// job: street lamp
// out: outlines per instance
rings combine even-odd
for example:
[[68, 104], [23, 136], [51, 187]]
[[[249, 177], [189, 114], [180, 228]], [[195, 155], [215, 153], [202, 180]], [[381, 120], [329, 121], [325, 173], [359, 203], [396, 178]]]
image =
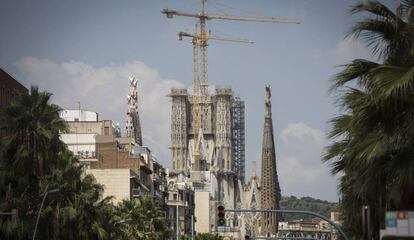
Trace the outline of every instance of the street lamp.
[[40, 215], [43, 205], [48, 193], [56, 193], [60, 191], [60, 189], [58, 188], [54, 189], [52, 189], [45, 192], [42, 200], [40, 208], [38, 213], [35, 227], [33, 235], [33, 238], [31, 239], [35, 240], [37, 230], [38, 222], [39, 224]]

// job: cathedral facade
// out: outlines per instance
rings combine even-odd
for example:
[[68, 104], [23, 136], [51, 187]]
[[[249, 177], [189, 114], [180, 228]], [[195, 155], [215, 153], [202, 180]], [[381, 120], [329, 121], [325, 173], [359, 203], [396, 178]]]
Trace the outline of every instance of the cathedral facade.
[[[217, 87], [214, 89], [210, 89], [202, 94], [194, 94], [186, 89], [172, 89], [170, 95], [172, 99], [171, 130], [172, 169], [169, 175], [181, 182], [190, 182], [195, 190], [196, 207], [195, 214], [197, 219], [196, 230], [203, 232], [215, 230], [216, 226], [215, 211], [209, 211], [212, 213], [205, 215], [205, 209], [197, 209], [197, 201], [204, 202], [210, 202], [210, 209], [214, 209], [215, 204], [221, 202], [225, 204], [226, 208], [236, 208], [236, 198], [242, 193], [238, 183], [244, 175], [244, 102], [234, 96], [233, 91], [228, 87]], [[231, 226], [233, 221], [229, 221]]]

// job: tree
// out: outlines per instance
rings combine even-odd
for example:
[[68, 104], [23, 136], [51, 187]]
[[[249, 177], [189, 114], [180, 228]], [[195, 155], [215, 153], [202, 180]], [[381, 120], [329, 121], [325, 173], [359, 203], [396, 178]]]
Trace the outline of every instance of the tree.
[[5, 111], [6, 127], [11, 134], [1, 140], [0, 149], [1, 158], [0, 166], [8, 171], [0, 171], [0, 212], [9, 212], [13, 209], [18, 209], [19, 215], [17, 223], [7, 219], [0, 219], [0, 239], [32, 239], [34, 221], [38, 214], [41, 194], [49, 189], [59, 188], [59, 193], [47, 197], [41, 216], [37, 234], [38, 239], [104, 239], [110, 237], [106, 229], [110, 229], [110, 212], [112, 205], [109, 204], [109, 199], [100, 199], [104, 188], [95, 182], [94, 178], [89, 175], [84, 176], [82, 167], [64, 143], [59, 139], [59, 134], [66, 129], [64, 121], [59, 118], [60, 107], [49, 103], [51, 94], [46, 92], [39, 92], [36, 87], [32, 87], [30, 94], [19, 95]]
[[5, 196], [5, 200], [1, 206], [0, 210], [10, 210], [11, 206], [19, 206], [20, 212], [26, 214], [20, 218], [23, 222], [23, 235], [30, 236], [33, 230], [34, 223], [40, 203], [40, 178], [50, 172], [50, 168], [55, 158], [55, 153], [47, 150], [55, 147], [60, 144], [59, 137], [59, 132], [64, 131], [66, 126], [63, 120], [59, 116], [60, 107], [48, 103], [52, 94], [45, 92], [39, 92], [37, 87], [31, 87], [30, 94], [20, 94], [5, 111], [6, 128], [10, 134], [2, 140], [1, 149], [2, 159], [1, 166], [8, 170], [1, 173], [2, 186], [0, 190], [0, 195]]
[[172, 232], [168, 228], [166, 222], [165, 213], [161, 208], [160, 202], [149, 197], [140, 197], [129, 200], [124, 200], [115, 208], [116, 216], [116, 221], [117, 229], [113, 237], [115, 239], [132, 239], [147, 240], [168, 239]]
[[60, 139], [59, 134], [66, 130], [65, 122], [59, 118], [60, 107], [49, 103], [51, 94], [46, 92], [39, 92], [37, 87], [32, 87], [30, 94], [21, 95], [5, 110], [6, 120], [6, 127], [12, 134], [0, 140], [0, 212], [9, 212], [13, 209], [17, 209], [20, 214], [17, 222], [9, 218], [0, 218], [0, 239], [31, 239], [33, 234], [33, 223], [39, 212], [39, 203], [44, 193], [51, 189], [59, 189], [58, 193], [48, 195], [45, 200], [43, 209], [40, 214], [40, 221], [38, 225], [37, 239], [140, 239], [145, 240], [168, 239], [170, 232], [166, 225], [165, 214], [162, 210], [159, 202], [147, 197], [124, 201], [116, 207], [110, 201], [112, 197], [102, 198], [103, 186], [97, 183], [92, 175], [86, 175], [82, 166], [74, 155]]
[[374, 227], [374, 234], [378, 235], [380, 227], [383, 227], [385, 210], [392, 209], [414, 209], [414, 203], [414, 138], [414, 31], [414, 0], [405, 0], [399, 5], [395, 13], [379, 2], [373, 1], [357, 4], [352, 8], [351, 13], [371, 13], [366, 18], [356, 23], [351, 30], [350, 35], [365, 40], [371, 49], [374, 56], [378, 57], [379, 62], [374, 62], [362, 59], [357, 59], [348, 64], [343, 66], [343, 70], [334, 76], [332, 91], [338, 93], [338, 102], [343, 114], [331, 120], [332, 128], [329, 137], [335, 142], [327, 148], [327, 154], [323, 159], [331, 164], [333, 174], [342, 174], [340, 183], [342, 218], [345, 227], [349, 234], [356, 236], [361, 236], [360, 212], [363, 205], [370, 205], [373, 213]]
[[109, 232], [113, 230], [112, 216], [114, 207], [110, 203], [111, 197], [101, 199], [103, 191], [103, 186], [97, 183], [92, 175], [84, 175], [83, 168], [72, 154], [67, 150], [58, 165], [53, 169], [51, 174], [42, 179], [42, 185], [47, 185], [51, 188], [60, 188], [59, 194], [48, 196], [47, 206], [42, 212], [40, 225], [45, 227], [38, 232], [43, 239], [110, 239]]

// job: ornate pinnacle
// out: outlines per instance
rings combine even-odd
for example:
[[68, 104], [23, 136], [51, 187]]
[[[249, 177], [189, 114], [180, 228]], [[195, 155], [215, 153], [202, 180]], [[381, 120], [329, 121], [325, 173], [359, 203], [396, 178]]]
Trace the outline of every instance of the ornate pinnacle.
[[266, 85], [265, 88], [265, 118], [271, 118], [271, 92], [270, 85]]

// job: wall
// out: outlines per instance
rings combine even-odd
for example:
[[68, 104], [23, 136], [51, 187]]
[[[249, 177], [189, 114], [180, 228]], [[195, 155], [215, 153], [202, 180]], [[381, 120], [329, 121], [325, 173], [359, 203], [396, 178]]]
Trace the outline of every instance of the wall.
[[86, 110], [64, 110], [60, 112], [60, 117], [66, 121], [98, 121], [98, 114], [95, 112], [90, 111]]
[[195, 224], [195, 228], [196, 232], [202, 233], [206, 233], [210, 232], [210, 213], [209, 209], [210, 209], [210, 196], [209, 192], [205, 192], [197, 191], [193, 194], [195, 194], [195, 216], [197, 220]]
[[112, 124], [112, 121], [108, 120], [105, 120], [101, 121], [97, 121], [93, 122], [83, 121], [76, 122], [72, 121], [73, 122], [67, 122], [69, 129], [69, 133], [95, 133], [99, 135], [101, 135], [112, 136], [114, 131]]
[[96, 139], [97, 139], [96, 150], [99, 155], [100, 155], [101, 159], [97, 162], [91, 163], [91, 168], [95, 169], [112, 168], [127, 168], [132, 170], [137, 173], [139, 173], [140, 159], [138, 158], [129, 158], [129, 154], [128, 150], [120, 148], [120, 146], [116, 140], [112, 137], [104, 136], [97, 136]]
[[71, 133], [67, 134], [61, 134], [60, 138], [64, 143], [68, 145], [68, 149], [74, 153], [74, 155], [79, 157], [80, 158], [87, 158], [91, 156], [95, 156], [96, 150], [96, 134], [94, 133], [82, 133], [78, 134]]
[[4, 121], [3, 116], [4, 116], [2, 112], [10, 103], [19, 93], [28, 93], [28, 89], [26, 88], [16, 80], [10, 75], [2, 69], [0, 68], [0, 138], [7, 135], [7, 130], [1, 130], [1, 128], [3, 125]]
[[102, 197], [104, 198], [108, 196], [114, 196], [112, 201], [115, 205], [120, 202], [124, 199], [131, 199], [131, 186], [130, 179], [131, 173], [130, 169], [87, 169], [85, 174], [92, 174], [96, 179], [98, 183], [104, 185], [104, 192]]

